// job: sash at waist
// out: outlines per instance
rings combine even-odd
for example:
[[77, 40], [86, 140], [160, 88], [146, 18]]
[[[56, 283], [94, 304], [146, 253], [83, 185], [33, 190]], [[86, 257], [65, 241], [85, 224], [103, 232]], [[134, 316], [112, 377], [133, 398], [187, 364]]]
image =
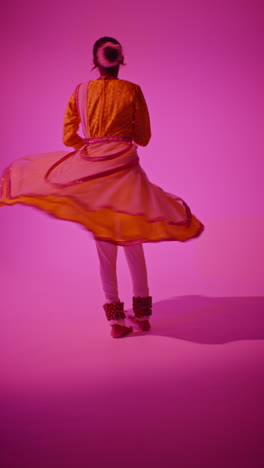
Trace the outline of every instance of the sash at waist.
[[83, 139], [85, 145], [95, 144], [97, 143], [101, 143], [116, 142], [114, 141], [121, 142], [132, 142], [132, 138], [131, 137], [123, 136], [105, 136], [103, 137], [95, 137], [87, 138]]
[[45, 177], [46, 182], [58, 187], [68, 187], [85, 182], [113, 174], [133, 168], [139, 164], [139, 160], [136, 149], [137, 147], [132, 140], [125, 137], [116, 136], [114, 137], [104, 137], [88, 139], [89, 143], [87, 143], [79, 150], [68, 153], [61, 158], [57, 159], [46, 172]]

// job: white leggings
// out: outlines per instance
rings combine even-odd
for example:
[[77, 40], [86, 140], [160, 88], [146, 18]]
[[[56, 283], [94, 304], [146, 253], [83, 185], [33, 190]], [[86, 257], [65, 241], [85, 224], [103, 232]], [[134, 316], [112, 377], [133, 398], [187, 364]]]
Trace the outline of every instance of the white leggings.
[[[103, 289], [105, 294], [106, 301], [111, 302], [118, 302], [119, 299], [116, 268], [117, 254], [117, 245], [102, 241], [96, 241], [97, 248], [100, 264], [100, 271]], [[145, 297], [149, 296], [149, 292], [146, 265], [142, 243], [136, 245], [124, 247], [124, 250], [132, 279], [133, 287], [133, 295], [136, 297]]]

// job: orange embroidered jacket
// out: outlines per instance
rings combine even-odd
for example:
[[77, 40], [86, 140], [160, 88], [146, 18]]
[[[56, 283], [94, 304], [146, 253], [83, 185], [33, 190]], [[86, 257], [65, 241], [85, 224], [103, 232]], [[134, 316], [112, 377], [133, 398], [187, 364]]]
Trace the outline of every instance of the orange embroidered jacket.
[[[150, 122], [148, 110], [141, 88], [137, 85], [126, 80], [112, 79], [90, 81], [88, 88], [87, 117], [89, 137], [118, 136], [123, 136], [130, 137], [137, 144], [143, 146], [147, 145], [151, 137]], [[66, 146], [70, 146], [78, 149], [83, 146], [83, 138], [77, 134], [79, 128], [80, 120], [76, 104], [75, 94], [74, 92], [69, 101], [65, 114], [63, 130], [63, 141]]]

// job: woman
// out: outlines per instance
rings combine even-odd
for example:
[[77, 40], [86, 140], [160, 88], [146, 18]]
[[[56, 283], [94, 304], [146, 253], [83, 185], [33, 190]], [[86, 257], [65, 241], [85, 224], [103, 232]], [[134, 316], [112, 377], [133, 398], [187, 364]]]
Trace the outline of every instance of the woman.
[[[71, 153], [58, 152], [41, 155], [31, 155], [18, 160], [5, 170], [2, 180], [0, 204], [11, 205], [17, 203], [22, 203], [37, 207], [59, 218], [80, 223], [93, 233], [96, 242], [100, 263], [101, 278], [106, 300], [104, 307], [107, 319], [111, 327], [111, 335], [116, 338], [124, 336], [133, 331], [132, 327], [126, 326], [125, 319], [124, 304], [119, 300], [116, 271], [117, 245], [124, 246], [125, 252], [133, 282], [133, 315], [128, 318], [142, 330], [147, 332], [150, 328], [149, 318], [151, 314], [152, 299], [149, 293], [146, 267], [142, 243], [172, 240], [184, 241], [199, 236], [203, 230], [203, 226], [191, 213], [190, 209], [182, 199], [169, 194], [150, 182], [139, 164], [136, 145], [147, 146], [151, 136], [148, 109], [142, 92], [139, 86], [127, 81], [118, 79], [119, 67], [124, 61], [122, 47], [118, 41], [110, 37], [104, 37], [95, 42], [93, 51], [94, 66], [98, 68], [100, 75], [98, 79], [79, 85], [71, 97], [65, 115], [63, 140], [66, 145], [75, 148]], [[77, 132], [81, 122], [85, 138], [80, 137]]]

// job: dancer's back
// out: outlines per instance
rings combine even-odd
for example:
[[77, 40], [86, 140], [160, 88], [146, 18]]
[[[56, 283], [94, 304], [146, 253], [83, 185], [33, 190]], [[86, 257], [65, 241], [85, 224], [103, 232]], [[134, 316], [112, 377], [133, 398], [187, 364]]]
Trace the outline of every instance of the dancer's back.
[[[124, 136], [131, 138], [136, 143], [142, 146], [147, 146], [151, 135], [149, 116], [147, 106], [141, 88], [137, 85], [129, 81], [116, 79], [97, 79], [89, 82], [87, 97], [87, 111], [88, 133], [89, 137]], [[76, 142], [76, 128], [79, 118], [75, 94], [73, 93], [67, 107], [64, 123], [64, 143], [68, 146], [72, 146], [76, 147], [80, 142]]]

